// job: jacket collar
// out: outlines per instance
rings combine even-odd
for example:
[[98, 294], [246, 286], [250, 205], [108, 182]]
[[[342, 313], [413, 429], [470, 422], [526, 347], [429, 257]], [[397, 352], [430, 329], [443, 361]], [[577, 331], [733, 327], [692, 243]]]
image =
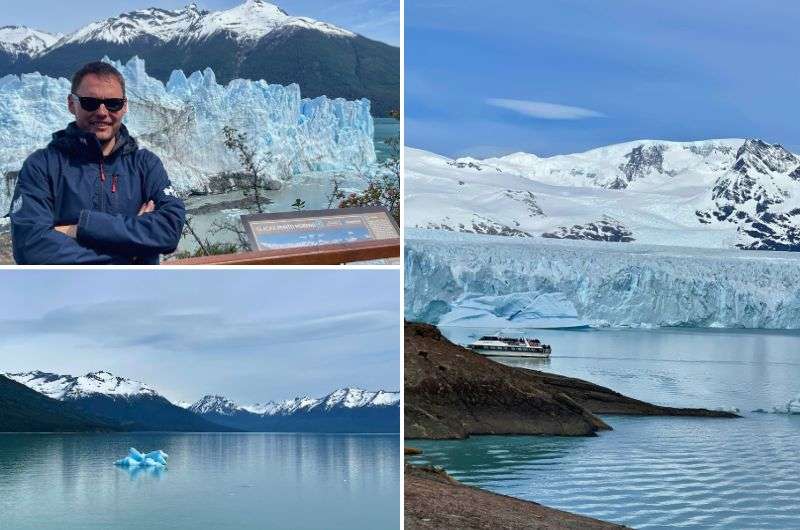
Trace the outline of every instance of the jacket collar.
[[[63, 152], [68, 155], [81, 156], [88, 159], [96, 160], [102, 158], [102, 147], [94, 134], [79, 129], [74, 121], [63, 130], [57, 132], [52, 135], [52, 140], [49, 145]], [[135, 152], [138, 148], [138, 144], [135, 138], [130, 135], [124, 123], [118, 132], [114, 148], [109, 158], [114, 157], [120, 154], [125, 155]]]

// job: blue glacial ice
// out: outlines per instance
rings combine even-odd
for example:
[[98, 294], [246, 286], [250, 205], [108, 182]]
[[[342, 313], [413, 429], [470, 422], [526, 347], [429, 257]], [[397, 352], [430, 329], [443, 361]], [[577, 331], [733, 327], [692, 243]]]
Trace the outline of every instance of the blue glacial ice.
[[533, 292], [524, 292], [499, 295], [483, 295], [467, 294], [459, 300], [457, 305], [442, 315], [438, 320], [438, 326], [447, 326], [493, 328], [507, 329], [536, 327], [541, 328], [568, 328], [585, 327], [589, 325], [580, 319], [574, 305], [560, 292], [545, 293]]
[[158, 450], [143, 454], [134, 448], [130, 448], [128, 456], [115, 462], [115, 465], [130, 468], [140, 467], [151, 468], [166, 468], [167, 462], [168, 454], [161, 450]]
[[525, 239], [414, 229], [405, 231], [405, 313], [407, 319], [442, 325], [477, 327], [568, 327], [567, 323], [584, 323], [597, 327], [656, 327], [660, 326], [800, 329], [800, 253], [691, 248], [564, 240]]
[[[271, 176], [286, 180], [294, 176], [316, 172], [338, 172], [357, 175], [369, 175], [375, 169], [376, 158], [373, 140], [374, 127], [369, 100], [330, 99], [323, 96], [312, 99], [302, 98], [297, 84], [285, 86], [259, 81], [237, 79], [224, 86], [217, 83], [214, 73], [209, 69], [188, 76], [177, 70], [165, 84], [147, 74], [144, 61], [135, 57], [125, 64], [113, 63], [125, 77], [129, 102], [129, 111], [124, 121], [141, 146], [151, 150], [161, 157], [175, 187], [183, 191], [207, 191], [210, 178], [221, 173], [242, 170], [237, 155], [224, 147], [223, 127], [229, 125], [246, 134], [251, 145]], [[71, 87], [68, 80], [32, 73], [19, 76], [11, 75], [0, 78], [0, 212], [4, 215], [9, 205], [8, 172], [18, 171], [26, 157], [49, 142], [52, 133], [65, 127], [73, 119], [65, 104]]]

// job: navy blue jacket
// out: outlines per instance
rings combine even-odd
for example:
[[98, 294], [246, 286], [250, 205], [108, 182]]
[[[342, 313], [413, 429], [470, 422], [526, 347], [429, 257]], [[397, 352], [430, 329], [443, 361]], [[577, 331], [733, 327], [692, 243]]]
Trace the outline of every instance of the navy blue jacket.
[[[139, 147], [124, 125], [120, 129], [113, 152], [107, 157], [103, 156], [100, 144], [94, 134], [83, 132], [73, 122], [65, 130], [55, 133], [47, 148], [36, 151], [26, 160], [18, 177], [10, 211], [14, 259], [19, 264], [158, 264], [160, 255], [173, 252], [178, 245], [185, 219], [184, 202], [175, 195], [163, 165], [156, 155]], [[53, 229], [59, 225], [78, 225], [76, 240]], [[153, 199], [156, 210], [138, 217], [140, 206]]]

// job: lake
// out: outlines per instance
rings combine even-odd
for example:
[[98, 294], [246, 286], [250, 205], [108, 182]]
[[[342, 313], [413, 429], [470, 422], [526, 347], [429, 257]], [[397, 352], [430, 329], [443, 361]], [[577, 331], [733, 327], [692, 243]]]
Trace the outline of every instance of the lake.
[[[633, 397], [664, 405], [738, 409], [744, 418], [734, 420], [607, 416], [603, 417], [615, 430], [584, 438], [513, 436], [482, 436], [463, 441], [413, 441], [425, 453], [413, 462], [441, 465], [458, 480], [500, 493], [639, 528], [800, 528], [800, 461], [799, 456], [800, 416], [760, 412], [783, 406], [800, 392], [800, 336], [797, 332], [679, 329], [628, 330], [530, 331], [554, 347], [550, 360], [503, 359], [503, 363], [583, 378]], [[452, 329], [442, 330], [452, 340], [464, 343], [489, 330]]]
[[[400, 447], [398, 435], [340, 435], [256, 433], [127, 433], [123, 434], [0, 434], [0, 528], [7, 529], [145, 529], [149, 530], [199, 528], [218, 529], [350, 529], [399, 528], [400, 506]], [[144, 471], [134, 472], [112, 465], [114, 461], [125, 456], [131, 445], [143, 451], [162, 449], [170, 455], [168, 469], [160, 473]]]
[[385, 141], [392, 138], [399, 139], [400, 133], [400, 121], [393, 118], [374, 118], [374, 142], [377, 159], [380, 161], [385, 161], [388, 157], [397, 155], [397, 153], [392, 153], [392, 150], [386, 145]]

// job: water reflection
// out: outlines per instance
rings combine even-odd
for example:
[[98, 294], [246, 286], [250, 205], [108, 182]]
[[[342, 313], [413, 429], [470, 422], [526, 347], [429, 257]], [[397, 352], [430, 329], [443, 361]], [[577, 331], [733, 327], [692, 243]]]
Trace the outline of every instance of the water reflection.
[[167, 470], [164, 468], [151, 466], [143, 467], [142, 466], [132, 467], [114, 466], [121, 472], [127, 474], [132, 481], [144, 477], [157, 480], [161, 480], [166, 474]]
[[[400, 514], [400, 436], [233, 433], [129, 433], [108, 435], [0, 435], [0, 527], [21, 530], [60, 528], [102, 529], [115, 528], [147, 528], [151, 530], [187, 528], [202, 519], [206, 527], [221, 530], [261, 529], [265, 520], [274, 528], [315, 529], [395, 528]], [[160, 447], [170, 455], [169, 471], [156, 468], [121, 468], [112, 464], [131, 447]]]

